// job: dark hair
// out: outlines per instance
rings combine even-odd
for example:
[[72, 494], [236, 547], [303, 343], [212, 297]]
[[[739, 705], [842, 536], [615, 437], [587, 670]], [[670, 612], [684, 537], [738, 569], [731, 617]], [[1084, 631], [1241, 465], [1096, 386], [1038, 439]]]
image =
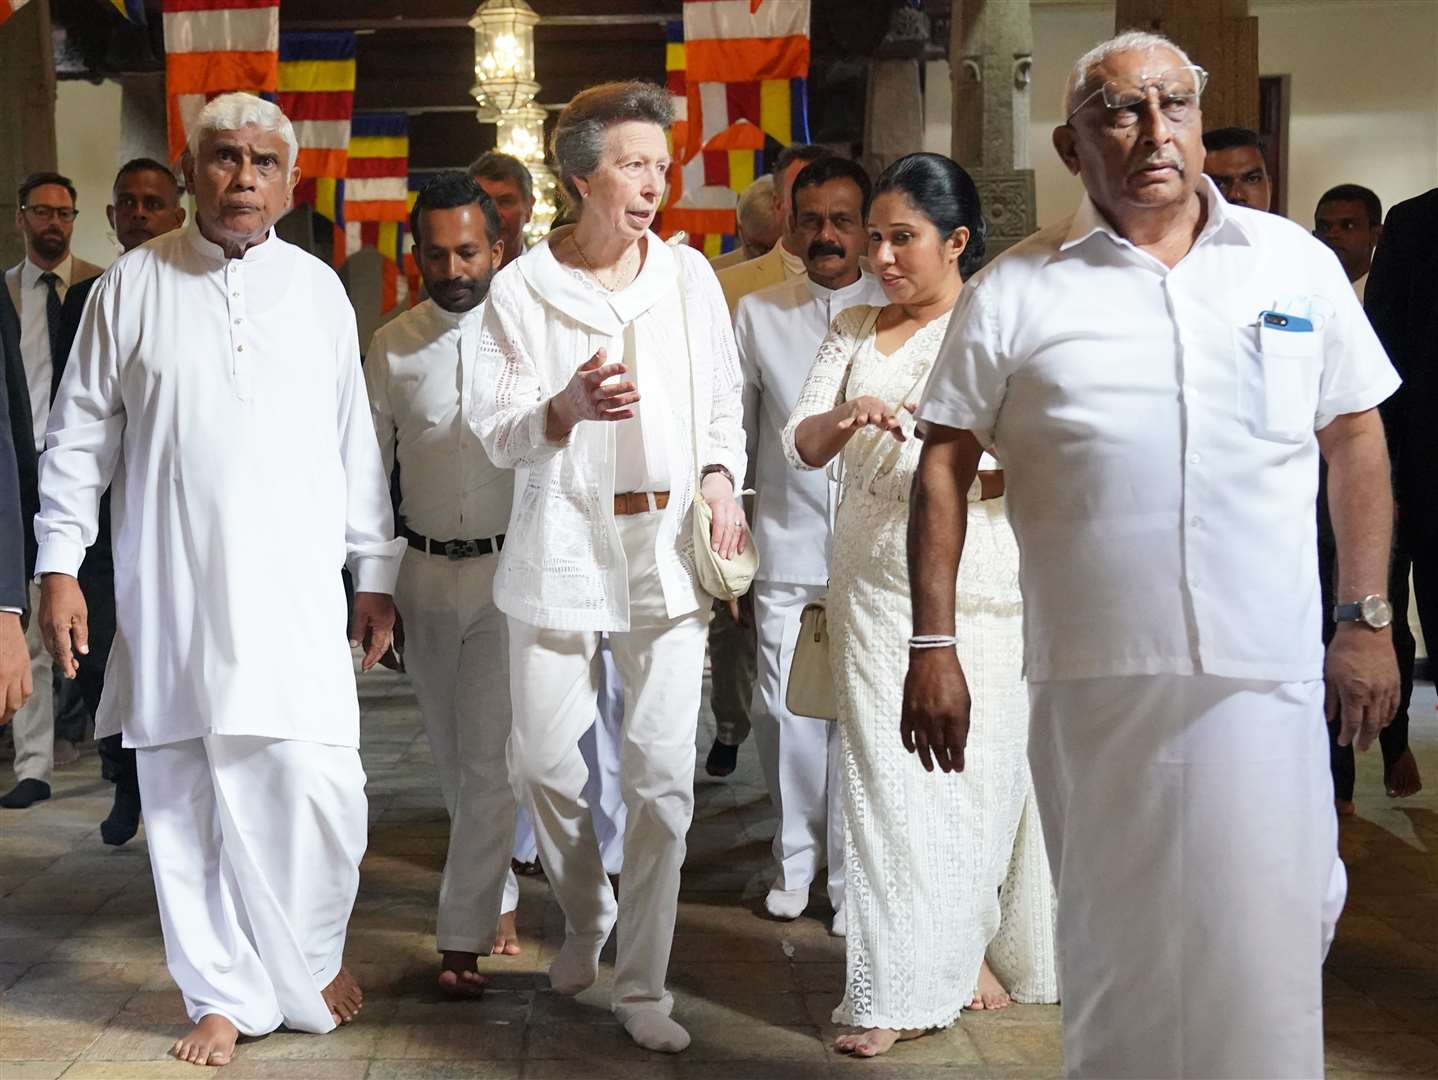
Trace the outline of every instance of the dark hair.
[[140, 172], [156, 172], [166, 177], [175, 188], [177, 196], [180, 190], [180, 185], [178, 179], [170, 168], [159, 161], [148, 157], [138, 157], [128, 161], [120, 167], [112, 184], [112, 191], [125, 176]]
[[73, 203], [77, 202], [77, 192], [72, 182], [68, 177], [53, 171], [34, 172], [27, 176], [20, 185], [18, 191], [17, 203], [22, 208], [27, 205], [28, 196], [37, 187], [49, 185], [56, 185], [64, 187], [69, 193]]
[[987, 228], [982, 212], [979, 193], [971, 176], [950, 158], [936, 153], [913, 153], [900, 158], [884, 170], [875, 186], [874, 197], [890, 192], [900, 193], [937, 228], [942, 238], [947, 239], [957, 228], [964, 227], [969, 230], [969, 240], [959, 260], [960, 276], [966, 278], [979, 267], [985, 257]]
[[1251, 129], [1240, 127], [1224, 127], [1205, 132], [1201, 137], [1206, 152], [1221, 151], [1243, 147], [1250, 147], [1261, 150], [1262, 146], [1260, 135]]
[[474, 179], [465, 173], [456, 171], [447, 171], [436, 174], [419, 192], [410, 213], [409, 228], [415, 243], [422, 246], [424, 237], [420, 230], [421, 217], [423, 210], [449, 209], [478, 204], [484, 217], [487, 241], [492, 245], [501, 238], [499, 215], [494, 203]]
[[781, 173], [796, 161], [811, 163], [822, 158], [833, 155], [833, 151], [823, 145], [800, 143], [784, 147], [775, 159], [773, 164], [772, 171], [776, 176]]
[[607, 128], [628, 121], [652, 123], [666, 130], [674, 123], [674, 103], [668, 90], [652, 83], [632, 80], [604, 83], [588, 88], [573, 97], [560, 113], [552, 135], [552, 150], [562, 188], [574, 207], [583, 202], [573, 177], [590, 175], [597, 168], [604, 150]]
[[533, 200], [533, 180], [528, 168], [518, 158], [497, 150], [489, 150], [484, 153], [468, 167], [468, 175], [475, 180], [507, 181], [513, 183], [519, 190], [524, 200], [528, 202]]
[[867, 217], [873, 186], [867, 172], [855, 161], [828, 153], [809, 163], [795, 177], [790, 194], [791, 216], [797, 222], [797, 193], [804, 188], [817, 186], [839, 179], [848, 179], [858, 186], [861, 194], [862, 216]]
[[1334, 201], [1349, 201], [1362, 202], [1368, 215], [1370, 227], [1382, 224], [1382, 206], [1380, 198], [1370, 189], [1360, 185], [1348, 183], [1335, 186], [1324, 193], [1318, 201], [1317, 206], [1321, 208], [1326, 203]]

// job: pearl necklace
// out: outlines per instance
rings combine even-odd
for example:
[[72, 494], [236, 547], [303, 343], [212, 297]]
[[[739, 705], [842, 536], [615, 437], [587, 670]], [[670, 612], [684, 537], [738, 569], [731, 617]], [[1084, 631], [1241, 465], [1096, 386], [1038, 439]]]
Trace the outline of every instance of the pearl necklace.
[[[602, 287], [608, 291], [613, 292], [632, 283], [632, 278], [624, 281], [624, 285], [614, 284], [605, 281], [598, 270], [586, 256], [575, 235], [571, 233], [569, 238], [573, 247], [590, 276]], [[621, 256], [620, 265], [615, 268], [620, 278], [626, 277], [627, 271], [622, 265], [628, 258], [631, 248]]]

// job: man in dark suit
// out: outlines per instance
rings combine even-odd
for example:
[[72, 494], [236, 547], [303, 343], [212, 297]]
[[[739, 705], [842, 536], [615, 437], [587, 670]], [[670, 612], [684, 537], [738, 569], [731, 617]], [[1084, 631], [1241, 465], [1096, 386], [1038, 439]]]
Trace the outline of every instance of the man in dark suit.
[[[0, 369], [6, 376], [0, 383], [0, 724], [8, 723], [31, 695], [32, 680], [23, 620], [29, 604], [25, 538], [32, 533], [33, 505], [26, 515], [21, 472], [27, 470], [29, 494], [33, 504], [36, 492], [33, 447], [24, 429], [12, 424], [10, 374], [13, 366], [10, 357], [19, 355], [19, 324], [4, 302], [0, 300]], [[20, 451], [29, 449], [24, 470], [19, 465]]]
[[[1397, 505], [1393, 580], [1402, 585], [1391, 592], [1395, 622], [1408, 619], [1408, 578], [1411, 571], [1418, 618], [1428, 650], [1431, 676], [1433, 650], [1438, 644], [1438, 490], [1438, 306], [1438, 192], [1438, 188], [1390, 208], [1367, 282], [1364, 307], [1404, 384], [1381, 408], [1389, 439]], [[1417, 768], [1410, 755], [1389, 781], [1390, 789], [1399, 783], [1406, 795], [1420, 789]], [[1410, 655], [1406, 679], [1411, 681], [1414, 666]]]

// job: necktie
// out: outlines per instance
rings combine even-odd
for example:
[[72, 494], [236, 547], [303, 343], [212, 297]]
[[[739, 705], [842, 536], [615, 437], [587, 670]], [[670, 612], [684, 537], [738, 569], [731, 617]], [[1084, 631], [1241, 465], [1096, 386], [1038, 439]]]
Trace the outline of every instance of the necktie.
[[49, 344], [52, 364], [58, 362], [59, 358], [57, 355], [61, 332], [61, 320], [62, 302], [58, 291], [59, 277], [55, 273], [47, 271], [40, 275], [39, 281], [47, 287], [46, 309]]

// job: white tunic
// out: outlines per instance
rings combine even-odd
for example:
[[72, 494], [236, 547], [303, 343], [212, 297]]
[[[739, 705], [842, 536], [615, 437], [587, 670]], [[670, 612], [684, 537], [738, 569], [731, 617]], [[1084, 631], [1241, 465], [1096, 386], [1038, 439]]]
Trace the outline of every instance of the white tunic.
[[835, 317], [844, 309], [859, 304], [882, 306], [887, 302], [876, 278], [865, 272], [852, 284], [835, 291], [814, 283], [807, 275], [768, 287], [740, 299], [735, 316], [735, 336], [745, 380], [744, 400], [745, 424], [756, 495], [753, 525], [754, 538], [763, 558], [756, 577], [761, 580], [821, 586], [828, 582], [832, 491], [825, 472], [792, 470], [785, 454], [782, 436], [816, 355]]
[[146, 747], [213, 734], [261, 736], [356, 746], [358, 711], [340, 569], [347, 561], [360, 591], [392, 592], [403, 542], [393, 540], [390, 501], [359, 366], [354, 314], [336, 275], [324, 264], [274, 235], [232, 260], [191, 225], [123, 255], [94, 287], [51, 417], [47, 451], [41, 459], [37, 573], [75, 574], [95, 535], [99, 498], [112, 479], [117, 626], [97, 728], [100, 735], [123, 731], [127, 746]]
[[461, 540], [493, 537], [504, 532], [512, 505], [514, 472], [494, 466], [466, 421], [485, 303], [463, 314], [450, 313], [428, 299], [382, 326], [375, 334], [365, 359], [365, 377], [386, 476], [398, 458], [401, 478], [400, 513], [409, 528], [433, 540]]
[[[1188, 254], [1171, 270], [1118, 235], [1085, 196], [1075, 217], [1031, 236], [977, 275], [961, 295], [919, 413], [921, 420], [972, 431], [1005, 464], [1008, 507], [1022, 555], [1027, 677], [1031, 680], [1197, 673], [1281, 682], [1318, 679], [1323, 661], [1314, 505], [1318, 473], [1316, 432], [1340, 415], [1372, 409], [1400, 383], [1333, 252], [1283, 217], [1228, 205], [1206, 177], [1199, 190], [1209, 219]], [[1264, 324], [1264, 311], [1279, 312], [1285, 325]]]

